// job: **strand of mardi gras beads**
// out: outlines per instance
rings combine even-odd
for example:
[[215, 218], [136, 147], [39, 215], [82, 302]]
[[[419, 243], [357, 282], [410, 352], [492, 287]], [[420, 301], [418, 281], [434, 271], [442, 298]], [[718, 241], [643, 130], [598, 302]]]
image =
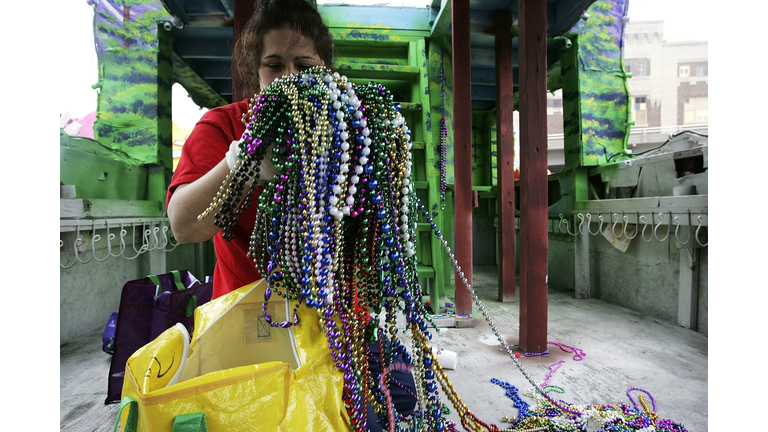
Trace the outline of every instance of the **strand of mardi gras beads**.
[[581, 361], [586, 355], [583, 350], [573, 347], [557, 342], [552, 341], [548, 341], [547, 344], [555, 345], [565, 352], [570, 353], [574, 353], [573, 360], [577, 361]]
[[518, 421], [522, 420], [531, 415], [528, 412], [530, 405], [522, 399], [519, 395], [519, 390], [514, 386], [507, 382], [492, 378], [491, 382], [500, 386], [505, 390], [505, 395], [513, 401], [513, 406], [519, 410], [518, 416], [517, 417]]
[[[414, 306], [414, 294], [421, 295], [418, 285], [410, 284], [407, 278], [416, 274], [407, 264], [415, 267], [413, 243], [408, 241], [414, 235], [413, 222], [409, 223], [409, 196], [414, 194], [407, 182], [410, 172], [409, 135], [399, 115], [375, 105], [388, 95], [381, 86], [371, 85], [361, 89], [368, 106], [357, 105], [353, 89], [343, 82], [345, 93], [330, 88], [325, 94], [335, 95], [334, 108], [343, 108], [336, 101], [350, 102], [351, 125], [360, 155], [356, 159], [355, 174], [361, 174], [373, 143], [385, 145], [373, 155], [386, 155], [386, 159], [379, 160], [375, 174], [387, 173], [379, 176], [369, 175], [369, 198], [374, 207], [353, 209], [356, 186], [347, 183], [348, 164], [341, 134], [334, 142], [343, 152], [334, 151], [333, 156], [316, 151], [329, 143], [322, 139], [330, 130], [317, 124], [324, 121], [323, 104], [312, 91], [314, 86], [300, 86], [309, 82], [316, 84], [317, 78], [306, 73], [301, 79], [294, 78], [280, 82], [258, 98], [265, 106], [254, 106], [252, 119], [255, 125], [259, 113], [269, 112], [269, 102], [291, 105], [290, 114], [269, 123], [265, 128], [278, 127], [278, 134], [243, 139], [246, 153], [258, 160], [257, 150], [263, 150], [266, 142], [274, 142], [275, 148], [287, 155], [285, 164], [272, 157], [281, 175], [260, 196], [260, 211], [273, 214], [265, 237], [255, 232], [251, 239], [264, 242], [253, 249], [265, 252], [271, 259], [267, 272], [270, 290], [282, 286], [286, 297], [295, 298], [318, 310], [338, 367], [344, 372], [344, 401], [354, 429], [364, 430], [366, 425], [360, 402], [365, 393], [355, 371], [365, 370], [360, 348], [361, 328], [355, 318], [349, 294], [357, 290], [357, 285], [352, 282], [355, 265], [342, 263], [341, 254], [349, 259], [351, 252], [341, 247], [343, 239], [349, 239], [340, 216], [374, 215], [382, 220], [381, 244], [377, 245], [385, 274], [382, 297], [403, 298], [385, 303], [392, 309], [402, 308], [412, 326], [420, 330], [426, 325]], [[339, 295], [342, 301], [330, 302], [324, 291], [323, 278], [329, 268], [346, 282], [346, 295]], [[323, 191], [322, 174], [330, 166], [327, 186], [334, 194], [320, 204], [308, 192]], [[434, 383], [428, 383], [422, 399], [427, 400], [427, 407], [439, 407]], [[416, 363], [428, 378], [433, 360], [418, 351]], [[221, 205], [226, 229], [235, 223], [231, 206]], [[337, 109], [334, 120], [342, 131], [346, 130], [345, 118], [348, 112]], [[430, 424], [436, 430], [441, 430], [440, 410], [435, 408]], [[218, 203], [235, 201], [239, 191], [230, 184], [230, 195]], [[379, 194], [376, 190], [376, 181], [393, 186]], [[318, 228], [319, 205], [324, 205], [323, 228]], [[393, 345], [397, 347], [396, 327], [389, 327]], [[368, 118], [362, 115], [368, 108], [372, 128], [367, 127]], [[339, 316], [343, 332], [332, 321]], [[374, 140], [370, 142], [371, 129], [378, 129]], [[337, 234], [319, 239], [319, 232]], [[473, 420], [474, 425], [485, 425], [486, 429], [494, 430], [478, 420]], [[251, 126], [246, 133], [264, 129]], [[394, 122], [396, 132], [386, 130]], [[304, 102], [316, 96], [312, 104]], [[342, 204], [337, 198], [346, 196]], [[317, 177], [308, 174], [320, 171]], [[309, 135], [308, 130], [320, 131]], [[283, 113], [287, 110], [271, 110]]]
[[543, 381], [542, 380], [541, 387], [546, 387], [552, 377], [557, 370], [564, 364], [564, 360], [561, 360], [549, 366], [550, 370]]
[[419, 209], [430, 224], [436, 236], [437, 236], [450, 259], [454, 269], [480, 311], [488, 323], [501, 345], [510, 356], [512, 360], [523, 375], [533, 386], [539, 392], [552, 403], [558, 406], [576, 416], [581, 416], [579, 412], [562, 405], [541, 389], [521, 364], [518, 358], [520, 353], [514, 353], [511, 347], [502, 336], [500, 331], [496, 327], [489, 314], [465, 276], [463, 271], [451, 250], [446, 239], [438, 229], [433, 219], [418, 198], [417, 205]]
[[[281, 173], [268, 183], [258, 198], [259, 207], [249, 250], [255, 263], [267, 277], [269, 290], [316, 309], [334, 361], [344, 376], [343, 397], [353, 430], [366, 430], [366, 419], [362, 407], [366, 399], [386, 403], [382, 390], [374, 388], [366, 369], [363, 316], [402, 313], [414, 336], [413, 358], [407, 357], [417, 378], [420, 409], [410, 421], [414, 430], [445, 430], [437, 382], [456, 408], [466, 429], [496, 431], [499, 427], [479, 421], [460, 399], [429, 349], [427, 323], [419, 301], [421, 290], [417, 279], [415, 254], [416, 208], [418, 201], [410, 181], [411, 157], [410, 132], [386, 89], [377, 84], [353, 85], [344, 78], [320, 68], [280, 80], [254, 99], [254, 109], [241, 144], [244, 173], [250, 180], [258, 175], [260, 161], [270, 142], [278, 149], [272, 160]], [[224, 230], [237, 223], [237, 217], [249, 200], [235, 210], [236, 198], [242, 196], [242, 173], [235, 182], [232, 175], [211, 207], [218, 206]], [[393, 352], [406, 351], [398, 337], [399, 331], [392, 321], [384, 326]], [[500, 334], [464, 276], [454, 257], [454, 266], [498, 338]], [[542, 395], [552, 405], [574, 417], [581, 413]], [[532, 381], [516, 358], [512, 359], [527, 379]], [[364, 229], [375, 229], [371, 236]], [[444, 246], [448, 245], [436, 231]]]
[[444, 71], [443, 52], [441, 49], [440, 66], [441, 94], [441, 106], [442, 116], [440, 124], [440, 132], [439, 155], [438, 155], [440, 163], [439, 167], [440, 173], [440, 192], [441, 208], [445, 209], [445, 196], [447, 188], [447, 145], [448, 131], [446, 121], [445, 96], [445, 82]]
[[[369, 136], [372, 128], [365, 128], [368, 118], [362, 114], [367, 110], [374, 127], [394, 122], [395, 128], [403, 125], [400, 115], [388, 115], [386, 110], [371, 102], [367, 106], [355, 111], [352, 126], [361, 133], [356, 134], [357, 150], [363, 150], [356, 161], [361, 162], [366, 161], [368, 154], [387, 155], [386, 160], [380, 160], [378, 168], [383, 168], [394, 165], [394, 169], [384, 170], [388, 175], [383, 178], [374, 179], [372, 190], [378, 180], [382, 180], [393, 187], [381, 194], [374, 194], [369, 197], [375, 206], [376, 216], [382, 218], [389, 216], [394, 223], [382, 224], [381, 251], [379, 258], [384, 258], [382, 268], [387, 273], [382, 280], [383, 291], [378, 293], [384, 297], [402, 297], [404, 305], [399, 302], [389, 302], [390, 307], [401, 306], [413, 328], [425, 328], [426, 324], [422, 318], [423, 312], [415, 309], [413, 299], [421, 294], [418, 284], [409, 283], [408, 278], [415, 280], [415, 259], [413, 251], [414, 245], [410, 237], [415, 238], [414, 220], [409, 221], [409, 213], [413, 213], [409, 200], [415, 197], [409, 184], [411, 158], [410, 153], [410, 137], [407, 128], [401, 128], [394, 133], [383, 130], [373, 135], [376, 141], [386, 144], [382, 152], [370, 152]], [[355, 396], [365, 392], [351, 371], [353, 369], [365, 369], [359, 353], [360, 327], [355, 325], [354, 315], [350, 313], [350, 305], [339, 310], [338, 304], [344, 304], [337, 302], [333, 313], [320, 313], [329, 341], [331, 348], [335, 349], [337, 364], [345, 373], [345, 402], [354, 427], [364, 428], [364, 420], [361, 411], [356, 409], [360, 398]], [[277, 259], [273, 259], [268, 273], [270, 277], [268, 281], [274, 287], [283, 287], [288, 297], [303, 299], [307, 305], [315, 307], [324, 305], [322, 299], [312, 298], [313, 294], [318, 294], [317, 279], [307, 275], [313, 268], [305, 264], [312, 262], [311, 257], [303, 256], [299, 252], [299, 258], [303, 258], [301, 270], [302, 278], [285, 278], [280, 266], [280, 250], [297, 243], [284, 229], [282, 237], [274, 230], [267, 233], [266, 240], [273, 242], [261, 248], [271, 257], [277, 255]], [[305, 235], [311, 246], [316, 247], [318, 243], [315, 236], [317, 229], [311, 222], [307, 224], [307, 219], [311, 218], [311, 203], [308, 211], [307, 196], [299, 191], [298, 196], [283, 195], [275, 192], [291, 192], [295, 194], [297, 188], [285, 187], [281, 189], [272, 182], [268, 187], [267, 192], [261, 195], [262, 210], [271, 208], [273, 214], [282, 217], [276, 220], [272, 219], [272, 226], [283, 227], [287, 225]], [[304, 95], [297, 95], [297, 80], [291, 80], [278, 86], [278, 94], [281, 98], [272, 98], [266, 100], [276, 100], [289, 99], [293, 108], [290, 117], [301, 119], [287, 125], [296, 128], [297, 141], [301, 141], [306, 122], [313, 125], [317, 120], [302, 118], [296, 108], [296, 99], [305, 99]], [[288, 147], [288, 161], [285, 165], [275, 164], [281, 173], [280, 179], [284, 184], [293, 170], [304, 173], [305, 184], [308, 177], [306, 173], [316, 171], [318, 166], [310, 163], [308, 168], [302, 171], [301, 162], [316, 156], [300, 149], [317, 147], [318, 140], [316, 136], [312, 142], [299, 146], [298, 157], [292, 158], [297, 152], [291, 153]], [[424, 397], [427, 401], [425, 412], [432, 412], [433, 416], [429, 422], [438, 431], [443, 423], [438, 418], [440, 405], [431, 393], [437, 393], [435, 383], [429, 383]], [[347, 206], [342, 208], [340, 212], [332, 212], [333, 207], [337, 202], [328, 201], [328, 213], [338, 220], [339, 214], [357, 216], [366, 209], [353, 209], [350, 200], [355, 191], [354, 185], [350, 185], [345, 202]], [[381, 86], [370, 84], [364, 88], [359, 88], [362, 100], [381, 102], [387, 94]], [[345, 164], [346, 160], [339, 159], [338, 161], [331, 160], [332, 164], [339, 163], [339, 169], [334, 190], [338, 193], [340, 188], [346, 187]], [[431, 365], [433, 360], [426, 355], [417, 355], [415, 361], [417, 369], [430, 376], [430, 368], [423, 365]], [[347, 333], [341, 336], [335, 324], [329, 324], [333, 316], [339, 316]], [[285, 211], [281, 210], [280, 203], [292, 200], [300, 200], [301, 204]], [[392, 340], [397, 345], [396, 328], [390, 327]], [[353, 95], [350, 86], [345, 85], [347, 91], [345, 103]], [[343, 120], [346, 114], [337, 110], [335, 119]], [[338, 246], [342, 242], [329, 239], [325, 244]], [[354, 272], [354, 266], [346, 266], [346, 273]], [[346, 291], [351, 292], [357, 290], [358, 286], [349, 286]], [[256, 240], [264, 238], [255, 233], [252, 238]], [[285, 246], [276, 241], [281, 238], [285, 239]], [[297, 207], [301, 209], [300, 213], [290, 211]], [[426, 349], [419, 349], [419, 354], [429, 351]], [[342, 222], [333, 231], [338, 233]], [[340, 260], [335, 258], [336, 270]], [[474, 424], [485, 425], [477, 419]], [[310, 111], [305, 104], [303, 112]], [[404, 261], [409, 259], [410, 268]], [[405, 248], [399, 247], [402, 243], [405, 242]], [[297, 254], [293, 252], [294, 263]], [[273, 197], [269, 202], [265, 197]], [[372, 210], [368, 210], [369, 217]], [[307, 80], [304, 76], [302, 82]]]

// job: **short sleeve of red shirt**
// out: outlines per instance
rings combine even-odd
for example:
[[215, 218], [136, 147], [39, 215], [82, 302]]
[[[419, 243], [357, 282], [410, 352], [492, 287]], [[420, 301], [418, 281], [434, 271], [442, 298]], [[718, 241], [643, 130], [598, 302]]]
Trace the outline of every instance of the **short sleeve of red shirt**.
[[[168, 203], [177, 187], [183, 184], [191, 183], [200, 178], [218, 164], [225, 156], [231, 142], [240, 139], [246, 127], [241, 121], [243, 113], [248, 111], [247, 99], [240, 102], [212, 109], [201, 118], [182, 147], [182, 153], [168, 190], [167, 201]], [[221, 231], [214, 236], [213, 241], [217, 259], [214, 272], [213, 297], [218, 297], [261, 278], [253, 262], [246, 255], [248, 250], [250, 237], [255, 223], [256, 208], [255, 201], [241, 216], [240, 220], [231, 231], [234, 237], [231, 241], [224, 240]]]

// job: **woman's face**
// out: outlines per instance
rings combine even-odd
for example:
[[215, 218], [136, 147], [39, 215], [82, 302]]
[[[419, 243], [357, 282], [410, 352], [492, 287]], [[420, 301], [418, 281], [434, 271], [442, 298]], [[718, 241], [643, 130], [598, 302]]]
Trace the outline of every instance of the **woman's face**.
[[274, 80], [288, 74], [294, 74], [315, 66], [321, 66], [325, 64], [317, 53], [312, 40], [287, 27], [269, 31], [264, 36], [258, 72], [260, 88], [263, 89], [270, 85]]

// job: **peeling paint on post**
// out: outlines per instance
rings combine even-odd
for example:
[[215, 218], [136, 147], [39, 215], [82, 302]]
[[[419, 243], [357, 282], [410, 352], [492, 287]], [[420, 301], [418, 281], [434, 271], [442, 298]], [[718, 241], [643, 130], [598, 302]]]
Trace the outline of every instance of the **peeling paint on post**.
[[593, 4], [587, 11], [589, 19], [580, 21], [567, 35], [572, 45], [561, 56], [563, 95], [566, 169], [584, 166], [595, 166], [617, 161], [625, 152], [630, 127], [629, 96], [622, 55], [624, 24], [622, 19], [626, 14], [628, 0], [604, 0]]
[[453, 34], [452, 32], [454, 91], [454, 119], [455, 167], [455, 186], [454, 190], [455, 202], [455, 256], [462, 270], [455, 275], [456, 287], [455, 298], [457, 314], [467, 314], [472, 312], [472, 303], [470, 294], [463, 285], [462, 279], [466, 279], [468, 284], [472, 285], [473, 259], [473, 242], [472, 214], [473, 208], [472, 177], [472, 131], [471, 86], [469, 0], [452, 0], [452, 12]]
[[129, 0], [120, 1], [104, 0], [94, 4], [94, 21], [96, 48], [99, 64], [97, 118], [94, 127], [95, 138], [105, 146], [124, 152], [141, 164], [155, 164], [170, 168], [172, 164], [171, 151], [171, 88], [173, 83], [171, 42], [158, 32], [158, 22], [171, 20], [169, 16], [159, 1]]
[[528, 0], [520, 3], [519, 21], [520, 25], [520, 128], [521, 132], [520, 149], [520, 347], [526, 353], [543, 353], [547, 348], [547, 249], [548, 245], [547, 222], [548, 215], [546, 86], [547, 82], [546, 67], [547, 48], [546, 27], [546, 0]]

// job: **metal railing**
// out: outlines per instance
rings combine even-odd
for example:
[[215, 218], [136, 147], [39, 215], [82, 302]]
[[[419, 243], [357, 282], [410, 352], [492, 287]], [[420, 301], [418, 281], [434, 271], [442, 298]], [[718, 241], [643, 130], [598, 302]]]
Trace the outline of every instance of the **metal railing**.
[[[60, 262], [60, 268], [66, 269], [78, 264], [86, 264], [92, 261], [100, 262], [112, 257], [120, 257], [132, 260], [145, 253], [157, 250], [162, 250], [168, 252], [176, 248], [179, 243], [175, 241], [167, 218], [117, 218], [95, 219], [60, 220], [60, 233], [75, 233], [73, 242], [60, 240], [60, 252], [73, 252], [75, 259], [68, 263]], [[118, 240], [118, 236], [114, 231], [119, 232], [119, 244], [113, 247], [112, 242]], [[105, 250], [98, 256], [97, 249]], [[105, 237], [96, 231], [101, 230]], [[137, 240], [140, 245], [137, 249]]]
[[[616, 238], [631, 240], [639, 236], [646, 242], [656, 241], [661, 242], [674, 238], [680, 246], [707, 247], [708, 212], [696, 209], [683, 212], [662, 211], [643, 214], [639, 211], [633, 212], [598, 212], [585, 211], [579, 211], [570, 216], [560, 214], [557, 224], [552, 224], [552, 232], [573, 237], [580, 235], [611, 235]], [[592, 230], [593, 224], [598, 224], [595, 231]]]
[[[640, 135], [664, 134], [669, 135], [681, 132], [685, 130], [697, 131], [708, 130], [708, 123], [702, 124], [675, 125], [673, 126], [647, 127], [632, 127], [630, 130], [630, 137]], [[564, 133], [559, 133], [557, 134], [548, 134], [547, 136], [548, 140], [553, 140], [564, 139]]]

